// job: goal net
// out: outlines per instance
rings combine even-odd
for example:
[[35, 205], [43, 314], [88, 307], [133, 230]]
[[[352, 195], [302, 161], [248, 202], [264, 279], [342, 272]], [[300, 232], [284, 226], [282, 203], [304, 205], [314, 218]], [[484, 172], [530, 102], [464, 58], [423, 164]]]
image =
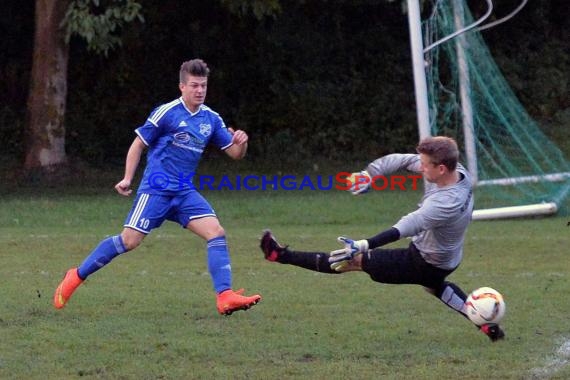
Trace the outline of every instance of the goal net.
[[[430, 16], [422, 22], [423, 43], [427, 50], [425, 55], [431, 135], [443, 134], [454, 137], [461, 146], [462, 159], [476, 180], [477, 209], [474, 214], [475, 219], [554, 213], [561, 210], [567, 211], [564, 202], [570, 191], [570, 164], [555, 143], [550, 141], [520, 103], [494, 61], [479, 31], [475, 27], [437, 46], [437, 42], [465, 27], [476, 23], [462, 0], [444, 0], [433, 2]], [[486, 33], [494, 32], [491, 28]]]

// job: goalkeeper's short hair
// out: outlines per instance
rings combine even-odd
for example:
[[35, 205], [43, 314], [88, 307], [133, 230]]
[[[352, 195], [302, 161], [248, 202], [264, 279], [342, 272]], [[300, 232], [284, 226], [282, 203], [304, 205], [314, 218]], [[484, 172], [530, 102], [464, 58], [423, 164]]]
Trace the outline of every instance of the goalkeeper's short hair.
[[429, 156], [432, 164], [437, 165], [443, 164], [449, 171], [453, 171], [456, 169], [459, 158], [459, 150], [456, 141], [452, 138], [444, 136], [437, 136], [433, 137], [429, 137], [421, 140], [416, 149], [418, 153], [425, 154]]

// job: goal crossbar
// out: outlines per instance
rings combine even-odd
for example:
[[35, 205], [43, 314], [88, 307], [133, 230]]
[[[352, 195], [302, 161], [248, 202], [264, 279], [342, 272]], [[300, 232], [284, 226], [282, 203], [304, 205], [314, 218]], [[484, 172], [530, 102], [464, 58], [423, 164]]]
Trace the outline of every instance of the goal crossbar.
[[554, 202], [548, 202], [546, 203], [542, 203], [529, 205], [505, 207], [477, 210], [473, 211], [472, 216], [472, 220], [486, 220], [501, 219], [523, 217], [543, 215], [550, 215], [555, 214], [558, 210], [558, 205]]
[[477, 186], [500, 185], [513, 185], [525, 183], [536, 183], [545, 181], [548, 182], [561, 182], [570, 179], [570, 172], [562, 172], [560, 173], [556, 173], [537, 175], [533, 175], [517, 177], [483, 180], [477, 182]]
[[[570, 191], [570, 181], [555, 195], [553, 196], [551, 200], [540, 203], [526, 205], [474, 210], [472, 214], [472, 220], [485, 220], [502, 219], [522, 217], [539, 216], [551, 215], [556, 214], [563, 199], [566, 199]], [[560, 175], [568, 173], [557, 173], [557, 179]], [[570, 178], [566, 176], [565, 179]]]

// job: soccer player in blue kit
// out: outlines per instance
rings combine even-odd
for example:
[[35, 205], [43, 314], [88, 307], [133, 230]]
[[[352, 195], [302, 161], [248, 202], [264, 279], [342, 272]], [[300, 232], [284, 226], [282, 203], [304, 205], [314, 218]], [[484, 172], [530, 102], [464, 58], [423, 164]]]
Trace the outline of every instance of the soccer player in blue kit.
[[[424, 194], [418, 209], [404, 216], [393, 226], [368, 239], [354, 240], [343, 237], [338, 238], [345, 247], [330, 253], [297, 251], [280, 245], [269, 230], [264, 232], [260, 246], [267, 260], [284, 264], [288, 264], [323, 273], [336, 274], [351, 271], [362, 271], [368, 274], [372, 280], [380, 283], [421, 285], [451, 309], [466, 317], [466, 295], [459, 286], [445, 279], [458, 268], [463, 258], [463, 247], [466, 230], [471, 220], [474, 202], [473, 198], [471, 177], [465, 168], [458, 162], [459, 152], [455, 140], [444, 136], [424, 138], [417, 146], [417, 154], [391, 154], [377, 159], [370, 163], [364, 171], [355, 174], [368, 179], [364, 184], [353, 184], [349, 190], [354, 194], [364, 193], [371, 186], [371, 178], [405, 170], [423, 174], [425, 185]], [[498, 324], [490, 323], [478, 326], [493, 342], [504, 338], [504, 332]], [[412, 240], [407, 248], [386, 249], [380, 247], [408, 236]]]
[[131, 210], [125, 221], [124, 228], [121, 234], [104, 239], [77, 268], [69, 269], [55, 292], [53, 300], [54, 306], [59, 309], [63, 308], [79, 285], [89, 276], [107, 264], [118, 255], [132, 250], [139, 246], [147, 234], [167, 220], [173, 221], [207, 241], [207, 262], [216, 295], [217, 309], [220, 314], [229, 315], [238, 310], [245, 310], [261, 301], [261, 295], [245, 296], [243, 290], [233, 291], [230, 258], [224, 230], [211, 206], [192, 184], [191, 180], [207, 145], [214, 145], [236, 160], [242, 159], [247, 154], [248, 136], [243, 130], [228, 130], [220, 116], [204, 104], [209, 73], [208, 65], [202, 59], [194, 59], [181, 64], [179, 86], [181, 97], [154, 109], [144, 124], [135, 130], [137, 135], [127, 153], [124, 178], [114, 187], [120, 195], [128, 196], [133, 192], [130, 188], [143, 151], [148, 148], [146, 167]]

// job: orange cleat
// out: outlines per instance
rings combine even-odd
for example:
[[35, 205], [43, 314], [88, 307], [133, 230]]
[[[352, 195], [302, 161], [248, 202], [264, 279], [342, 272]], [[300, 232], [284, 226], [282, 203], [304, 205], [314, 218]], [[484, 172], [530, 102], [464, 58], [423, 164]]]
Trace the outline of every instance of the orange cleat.
[[243, 296], [244, 288], [234, 292], [233, 290], [229, 289], [222, 292], [217, 295], [217, 309], [220, 314], [225, 315], [230, 315], [234, 312], [240, 310], [246, 310], [258, 303], [261, 299], [260, 295], [247, 296]]
[[58, 309], [63, 308], [77, 287], [83, 283], [83, 280], [78, 276], [77, 268], [73, 268], [68, 270], [64, 277], [62, 281], [57, 288], [54, 294], [53, 301], [54, 307]]

